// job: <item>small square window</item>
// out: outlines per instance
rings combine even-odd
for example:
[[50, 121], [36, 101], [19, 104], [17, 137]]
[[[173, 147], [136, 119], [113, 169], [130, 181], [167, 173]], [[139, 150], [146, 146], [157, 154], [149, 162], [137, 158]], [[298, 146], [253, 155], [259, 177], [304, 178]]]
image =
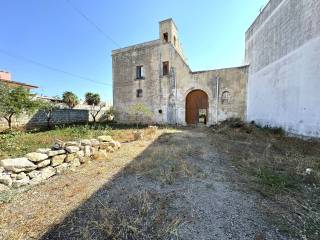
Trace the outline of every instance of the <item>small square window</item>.
[[136, 69], [136, 79], [143, 79], [144, 77], [144, 67], [142, 66], [137, 66]]
[[136, 92], [136, 96], [137, 98], [141, 98], [143, 96], [143, 92], [142, 89], [137, 89]]
[[168, 43], [169, 40], [168, 33], [163, 33], [163, 39], [164, 43]]
[[163, 76], [168, 75], [169, 75], [169, 62], [167, 61], [165, 62], [163, 62]]

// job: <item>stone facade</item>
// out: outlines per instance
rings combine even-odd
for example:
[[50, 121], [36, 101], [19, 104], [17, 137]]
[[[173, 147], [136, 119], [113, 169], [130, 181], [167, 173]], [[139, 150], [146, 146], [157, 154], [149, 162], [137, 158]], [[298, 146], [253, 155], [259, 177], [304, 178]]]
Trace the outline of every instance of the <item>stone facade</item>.
[[248, 30], [246, 34], [246, 62], [250, 65], [248, 81], [247, 110], [247, 118], [249, 121], [253, 120], [262, 125], [267, 125], [275, 127], [282, 127], [287, 131], [296, 134], [316, 137], [320, 137], [320, 99], [318, 91], [320, 87], [320, 0], [271, 0]]
[[196, 72], [192, 72], [185, 59], [179, 39], [177, 27], [171, 18], [159, 23], [159, 39], [152, 41], [128, 47], [115, 50], [112, 53], [113, 67], [113, 100], [114, 106], [117, 112], [117, 121], [124, 123], [134, 121], [130, 113], [130, 108], [137, 103], [141, 103], [151, 110], [152, 114], [149, 118], [145, 118], [141, 121], [163, 124], [172, 124], [187, 125], [186, 116], [188, 109], [186, 109], [186, 99], [189, 93], [195, 90], [201, 90], [205, 92], [208, 97], [209, 106], [206, 113], [206, 124], [211, 125], [232, 117], [245, 119], [246, 101], [247, 66], [225, 69]]

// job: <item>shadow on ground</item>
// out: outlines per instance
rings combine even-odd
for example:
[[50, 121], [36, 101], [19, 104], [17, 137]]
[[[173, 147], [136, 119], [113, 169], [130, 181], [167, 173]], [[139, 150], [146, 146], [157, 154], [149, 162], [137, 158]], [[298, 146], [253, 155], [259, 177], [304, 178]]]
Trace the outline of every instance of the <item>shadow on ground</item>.
[[185, 216], [185, 209], [181, 208], [175, 209], [173, 202], [177, 194], [173, 189], [173, 185], [187, 175], [187, 163], [184, 163], [183, 156], [187, 152], [185, 147], [180, 145], [185, 137], [182, 133], [162, 134], [137, 157], [130, 162], [127, 166], [79, 207], [73, 211], [59, 224], [55, 226], [42, 236], [42, 239], [158, 239], [172, 238], [177, 235], [177, 228]]

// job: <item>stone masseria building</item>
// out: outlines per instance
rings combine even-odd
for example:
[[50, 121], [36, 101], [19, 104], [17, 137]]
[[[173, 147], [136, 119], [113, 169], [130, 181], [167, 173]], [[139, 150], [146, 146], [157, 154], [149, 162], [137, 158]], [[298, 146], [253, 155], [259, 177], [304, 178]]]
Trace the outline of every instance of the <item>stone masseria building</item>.
[[113, 86], [114, 106], [117, 112], [117, 121], [127, 123], [135, 120], [130, 113], [133, 105], [138, 104], [142, 104], [149, 109], [152, 113], [148, 118], [143, 118], [143, 121], [162, 124], [180, 124], [182, 125], [202, 123], [207, 125], [211, 125], [228, 118], [235, 117], [244, 119], [246, 106], [245, 103], [246, 98], [247, 66], [224, 69], [193, 72], [188, 65], [184, 56], [180, 42], [177, 28], [172, 18], [159, 22], [159, 39], [152, 41], [128, 47], [115, 50], [112, 53], [113, 65]]
[[209, 71], [193, 72], [186, 62], [180, 42], [177, 28], [172, 18], [159, 22], [159, 39], [125, 48], [117, 49], [112, 52], [113, 79], [113, 96], [114, 106], [118, 113], [117, 121], [127, 123], [135, 120], [130, 113], [130, 108], [137, 103], [141, 103], [151, 110], [152, 114], [143, 120], [155, 123], [166, 124], [183, 124], [181, 125], [202, 123], [210, 125], [228, 118], [235, 117], [244, 118], [245, 108], [247, 73], [247, 66]]

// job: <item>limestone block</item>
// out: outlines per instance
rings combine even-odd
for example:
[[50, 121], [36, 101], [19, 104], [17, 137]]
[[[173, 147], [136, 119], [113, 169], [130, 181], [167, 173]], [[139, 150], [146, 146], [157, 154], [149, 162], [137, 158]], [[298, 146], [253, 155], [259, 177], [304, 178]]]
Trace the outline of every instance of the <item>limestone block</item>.
[[28, 177], [25, 178], [20, 180], [13, 180], [12, 186], [13, 188], [17, 188], [25, 186], [29, 184], [30, 182], [30, 178]]
[[51, 161], [50, 159], [46, 159], [46, 160], [39, 162], [35, 165], [37, 165], [37, 168], [42, 168], [50, 165]]
[[75, 153], [79, 151], [81, 149], [79, 147], [75, 146], [69, 146], [65, 148], [68, 153]]
[[65, 154], [66, 152], [66, 151], [62, 149], [60, 150], [52, 150], [47, 153], [48, 156], [51, 157], [62, 154]]
[[98, 139], [100, 142], [109, 142], [113, 141], [112, 137], [107, 135], [108, 136], [99, 136]]
[[40, 148], [36, 150], [37, 153], [41, 153], [46, 154], [50, 151], [52, 150], [49, 148]]
[[51, 166], [52, 166], [54, 167], [59, 165], [63, 163], [66, 158], [66, 155], [64, 154], [60, 155], [59, 155], [52, 157], [51, 162]]
[[67, 163], [63, 163], [60, 165], [55, 167], [56, 171], [57, 174], [61, 174], [67, 171], [69, 167], [69, 164]]
[[11, 179], [10, 175], [0, 175], [0, 183], [5, 185], [11, 187], [12, 183], [12, 179]]
[[42, 161], [46, 159], [48, 159], [48, 155], [44, 153], [33, 152], [31, 153], [26, 154], [26, 158], [29, 158], [27, 159], [33, 162], [38, 162]]
[[36, 169], [37, 166], [26, 158], [22, 158], [8, 159], [0, 160], [0, 166], [4, 167], [5, 170], [10, 171], [17, 173], [25, 171], [31, 171], [35, 169]]

